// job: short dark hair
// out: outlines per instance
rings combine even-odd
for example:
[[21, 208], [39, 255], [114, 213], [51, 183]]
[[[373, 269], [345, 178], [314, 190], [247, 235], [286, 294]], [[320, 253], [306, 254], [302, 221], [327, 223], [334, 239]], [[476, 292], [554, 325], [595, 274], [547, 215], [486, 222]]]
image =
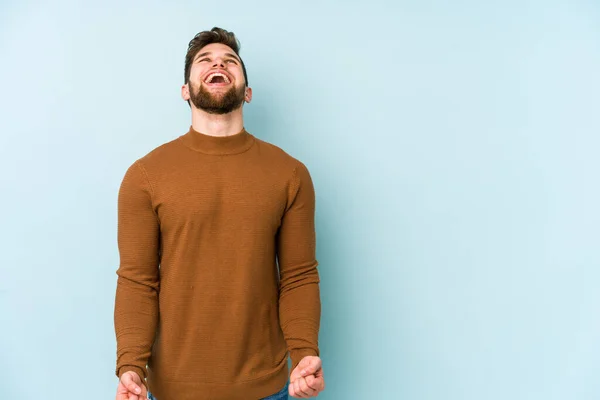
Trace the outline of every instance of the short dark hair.
[[248, 79], [246, 69], [243, 61], [239, 55], [241, 45], [234, 33], [218, 27], [214, 27], [209, 31], [204, 31], [197, 33], [189, 43], [187, 53], [185, 59], [184, 84], [188, 84], [193, 59], [201, 49], [210, 44], [217, 43], [224, 44], [231, 48], [240, 59], [245, 80], [246, 86], [248, 86]]

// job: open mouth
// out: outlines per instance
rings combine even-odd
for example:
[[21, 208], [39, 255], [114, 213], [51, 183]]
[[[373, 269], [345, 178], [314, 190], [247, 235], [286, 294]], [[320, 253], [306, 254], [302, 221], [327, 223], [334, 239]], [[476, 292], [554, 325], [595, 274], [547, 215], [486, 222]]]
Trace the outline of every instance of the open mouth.
[[219, 72], [209, 74], [205, 79], [204, 82], [209, 85], [222, 86], [227, 85], [230, 83], [230, 79], [224, 74]]

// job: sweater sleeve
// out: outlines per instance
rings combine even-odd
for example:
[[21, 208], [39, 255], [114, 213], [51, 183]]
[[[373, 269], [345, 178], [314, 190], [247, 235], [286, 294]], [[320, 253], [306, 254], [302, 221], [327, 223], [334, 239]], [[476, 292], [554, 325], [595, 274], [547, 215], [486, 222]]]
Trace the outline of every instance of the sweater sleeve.
[[319, 356], [318, 338], [321, 310], [318, 265], [316, 258], [315, 209], [315, 194], [310, 174], [305, 165], [299, 162], [299, 165], [295, 168], [288, 195], [288, 201], [277, 236], [277, 258], [279, 267], [280, 279], [279, 312], [280, 322], [292, 362], [292, 372], [304, 356]]
[[158, 307], [160, 230], [158, 218], [152, 206], [152, 189], [142, 165], [139, 160], [129, 167], [121, 184], [118, 197], [118, 244], [120, 259], [117, 282], [114, 313], [114, 321], [117, 345], [116, 375], [120, 377], [125, 371], [135, 371], [144, 382], [147, 375], [146, 366], [150, 356], [158, 321]]

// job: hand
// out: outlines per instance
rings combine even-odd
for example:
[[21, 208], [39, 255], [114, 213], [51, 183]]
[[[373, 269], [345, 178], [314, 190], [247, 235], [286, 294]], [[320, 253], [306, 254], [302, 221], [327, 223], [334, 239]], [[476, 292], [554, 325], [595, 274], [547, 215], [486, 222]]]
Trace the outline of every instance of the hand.
[[320, 392], [324, 390], [325, 386], [321, 359], [316, 356], [305, 356], [291, 373], [290, 378], [289, 393], [292, 397], [303, 398], [317, 397]]
[[120, 378], [119, 383], [117, 390], [116, 400], [147, 400], [147, 390], [141, 379], [138, 374], [132, 371], [127, 371], [122, 374]]

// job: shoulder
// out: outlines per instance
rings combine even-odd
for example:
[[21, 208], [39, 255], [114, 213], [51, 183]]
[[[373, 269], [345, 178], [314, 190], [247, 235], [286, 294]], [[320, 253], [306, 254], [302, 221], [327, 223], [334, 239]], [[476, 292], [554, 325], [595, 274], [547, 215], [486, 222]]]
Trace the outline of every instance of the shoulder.
[[179, 157], [184, 149], [178, 137], [173, 139], [154, 148], [139, 158], [136, 162], [140, 163], [144, 166], [150, 166], [154, 164], [161, 163], [170, 159]]
[[182, 158], [182, 153], [185, 153], [185, 148], [176, 137], [155, 147], [148, 151], [142, 153], [128, 163], [125, 173], [124, 180], [134, 180], [140, 182], [144, 182], [148, 186], [152, 186], [152, 182], [158, 177], [162, 176], [166, 172]]
[[261, 155], [277, 166], [284, 169], [292, 174], [296, 173], [300, 170], [305, 170], [308, 172], [306, 165], [300, 160], [277, 145], [271, 143], [255, 137], [257, 148]]
[[270, 168], [276, 171], [277, 175], [286, 182], [287, 189], [290, 196], [295, 197], [300, 190], [301, 193], [314, 194], [314, 189], [313, 180], [307, 166], [299, 159], [289, 153], [278, 146], [260, 139], [256, 139], [258, 150], [262, 158], [269, 160]]
[[129, 169], [137, 168], [143, 171], [143, 173], [153, 175], [169, 169], [169, 166], [174, 166], [182, 157], [187, 151], [187, 150], [180, 140], [180, 136], [174, 138], [140, 154], [130, 162]]

